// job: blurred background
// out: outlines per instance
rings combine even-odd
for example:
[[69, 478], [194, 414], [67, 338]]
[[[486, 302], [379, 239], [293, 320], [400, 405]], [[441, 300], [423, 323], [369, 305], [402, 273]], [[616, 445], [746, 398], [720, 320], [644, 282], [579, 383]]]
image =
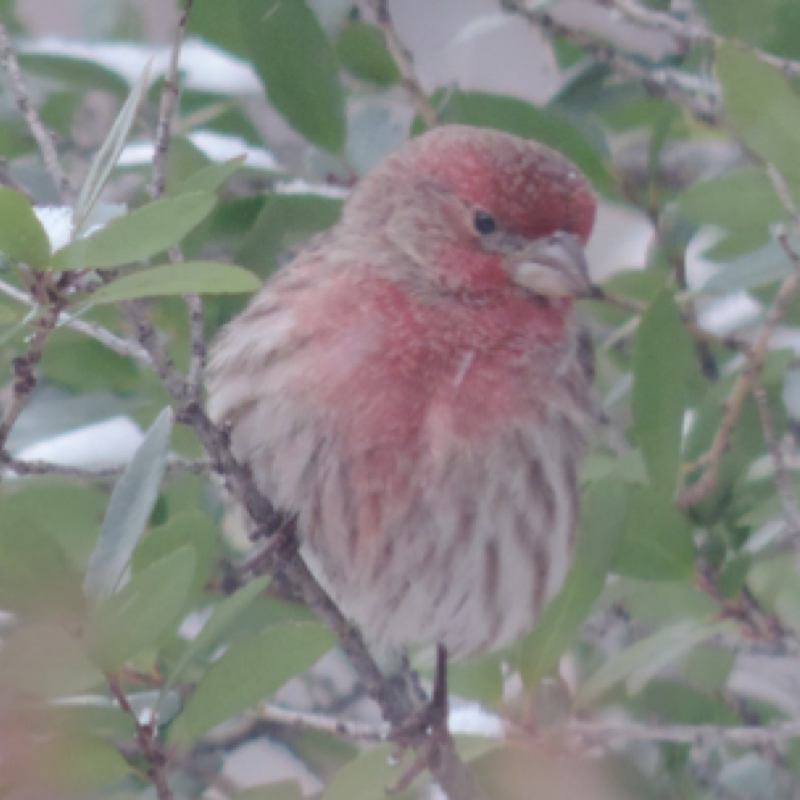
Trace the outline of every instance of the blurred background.
[[[204, 292], [202, 325], [207, 340], [246, 303], [247, 292], [293, 256], [309, 237], [334, 223], [349, 189], [388, 151], [429, 126], [451, 122], [495, 127], [545, 142], [573, 159], [595, 186], [600, 210], [588, 257], [599, 295], [579, 309], [595, 343], [601, 418], [583, 476], [582, 540], [599, 543], [579, 553], [581, 575], [543, 623], [511, 651], [451, 666], [452, 719], [460, 751], [492, 798], [800, 798], [800, 608], [797, 422], [800, 406], [797, 205], [800, 201], [800, 1], [780, 0], [394, 0], [385, 4], [347, 0], [194, 0], [180, 51], [180, 87], [166, 167], [166, 196], [208, 205], [193, 221], [164, 214], [162, 228], [174, 223], [174, 242], [133, 215], [148, 205], [161, 93], [181, 13], [169, 0], [0, 0], [0, 16], [29, 96], [71, 185], [60, 191], [19, 108], [19, 82], [4, 71], [0, 92], [0, 398], [4, 416], [19, 397], [19, 359], [29, 352], [50, 301], [36, 289], [70, 238], [133, 220], [88, 272], [108, 283], [169, 261], [166, 248], [179, 242], [185, 260], [235, 264], [248, 270], [253, 283], [233, 294], [187, 284], [182, 292]], [[194, 431], [158, 415], [171, 400], [161, 381], [137, 354], [136, 328], [117, 304], [95, 302], [79, 281], [66, 307], [74, 318], [51, 331], [33, 370], [35, 384], [0, 453], [0, 798], [55, 797], [378, 800], [400, 773], [381, 737], [380, 715], [332, 639], [278, 574], [268, 582], [252, 564], [248, 525], [225, 500]], [[155, 282], [145, 304], [161, 342], [181, 370], [191, 366], [190, 326], [185, 304]], [[98, 601], [85, 587], [97, 568], [98, 536], [127, 554], [110, 596]], [[422, 777], [400, 797], [441, 798], [443, 793]], [[430, 654], [410, 654], [428, 686]], [[81, 231], [74, 210], [92, 206]]]

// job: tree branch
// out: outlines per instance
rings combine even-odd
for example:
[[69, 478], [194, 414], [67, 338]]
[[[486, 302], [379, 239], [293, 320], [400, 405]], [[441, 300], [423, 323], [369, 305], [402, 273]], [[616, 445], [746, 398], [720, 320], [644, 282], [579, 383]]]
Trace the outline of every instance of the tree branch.
[[173, 796], [167, 782], [166, 774], [167, 758], [162, 746], [158, 740], [158, 729], [157, 722], [154, 717], [147, 723], [142, 723], [131, 706], [122, 688], [119, 677], [115, 675], [107, 675], [107, 681], [111, 693], [117, 701], [121, 709], [134, 718], [136, 730], [136, 739], [142, 756], [148, 764], [147, 776], [155, 788], [158, 800], [172, 800]]
[[[695, 466], [704, 468], [704, 472], [696, 482], [681, 489], [678, 498], [679, 507], [685, 509], [699, 502], [713, 492], [717, 484], [720, 463], [738, 421], [742, 407], [747, 397], [756, 387], [771, 340], [786, 312], [790, 301], [800, 287], [800, 256], [794, 250], [785, 230], [778, 232], [777, 239], [796, 270], [783, 281], [775, 296], [766, 317], [746, 355], [746, 362], [738, 376], [725, 402], [722, 420], [708, 451], [695, 462]], [[797, 218], [793, 205], [784, 198], [791, 197], [781, 176], [770, 165], [768, 172], [780, 200], [796, 224]]]
[[[180, 95], [180, 85], [178, 81], [178, 71], [179, 59], [193, 0], [184, 0], [184, 8], [177, 25], [169, 65], [163, 82], [159, 115], [156, 132], [156, 140], [154, 150], [152, 179], [149, 189], [151, 199], [155, 200], [164, 193], [167, 159], [171, 137], [171, 130]], [[206, 356], [206, 346], [204, 336], [203, 303], [200, 295], [192, 294], [184, 296], [190, 320], [191, 360], [185, 388], [195, 400], [200, 398]], [[170, 259], [173, 263], [183, 260], [180, 248], [176, 246], [169, 250]]]
[[758, 407], [764, 438], [773, 463], [775, 481], [777, 492], [783, 507], [786, 524], [796, 538], [800, 533], [800, 513], [791, 480], [786, 470], [785, 461], [775, 434], [772, 416], [766, 392], [761, 382], [757, 382], [752, 391]]
[[403, 86], [410, 97], [417, 112], [423, 120], [428, 128], [436, 127], [439, 123], [437, 111], [430, 103], [414, 69], [413, 58], [398, 36], [393, 21], [389, 7], [388, 0], [374, 0], [373, 5], [376, 17], [376, 23], [383, 33], [385, 42], [401, 74]]
[[[153, 363], [148, 353], [135, 342], [122, 339], [101, 326], [70, 315], [62, 311], [58, 321], [58, 327], [64, 326], [95, 339], [109, 349], [124, 357], [129, 357], [149, 367], [153, 367]], [[12, 286], [4, 281], [0, 280], [0, 292], [20, 303], [30, 308], [36, 308], [37, 304], [30, 296]]]
[[589, 742], [607, 747], [616, 742], [637, 741], [669, 742], [690, 744], [694, 746], [711, 746], [734, 745], [744, 747], [751, 747], [770, 744], [800, 737], [800, 721], [776, 722], [761, 726], [676, 725], [600, 722], [588, 722], [573, 720], [564, 727], [563, 733], [568, 736], [578, 736]]
[[[47, 476], [52, 475], [73, 478], [86, 481], [107, 480], [119, 477], [126, 470], [126, 465], [103, 468], [92, 469], [69, 466], [43, 460], [26, 460], [16, 459], [6, 452], [0, 451], [0, 464], [18, 476]], [[199, 459], [193, 460], [177, 458], [168, 460], [166, 468], [167, 474], [174, 474], [186, 472], [192, 474], [203, 474], [209, 471], [212, 463], [207, 459]]]
[[14, 382], [11, 400], [5, 410], [0, 426], [0, 453], [4, 450], [8, 438], [28, 399], [36, 384], [35, 369], [39, 362], [46, 343], [57, 323], [65, 302], [52, 283], [50, 273], [32, 272], [30, 278], [33, 291], [39, 293], [46, 304], [42, 305], [41, 317], [32, 325], [36, 330], [29, 342], [25, 354], [13, 360], [14, 372]]
[[27, 92], [18, 62], [12, 49], [5, 26], [0, 21], [0, 58], [3, 67], [9, 76], [17, 106], [32, 134], [42, 155], [45, 167], [55, 185], [64, 205], [69, 205], [72, 198], [71, 184], [62, 167], [52, 138], [45, 128]]
[[[717, 46], [723, 42], [725, 38], [711, 31], [703, 25], [680, 20], [670, 14], [642, 7], [632, 0], [613, 0], [614, 7], [626, 18], [645, 27], [666, 32], [682, 40], [692, 43], [699, 43]], [[788, 78], [800, 77], [800, 62], [778, 57], [757, 49], [752, 49], [758, 58], [779, 70]]]
[[345, 721], [333, 716], [310, 712], [306, 712], [284, 708], [267, 703], [262, 706], [260, 715], [263, 720], [268, 722], [286, 726], [299, 730], [310, 730], [347, 739], [352, 741], [375, 742], [383, 742], [389, 730], [387, 726], [352, 720]]
[[592, 34], [577, 30], [557, 20], [546, 10], [527, 9], [522, 0], [499, 0], [501, 8], [509, 13], [519, 15], [548, 35], [564, 38], [596, 60], [606, 63], [615, 73], [640, 81], [647, 91], [667, 96], [686, 109], [699, 120], [714, 124], [720, 120], [720, 98], [719, 87], [711, 80], [670, 68], [655, 67], [643, 64], [640, 58], [627, 55], [614, 45]]

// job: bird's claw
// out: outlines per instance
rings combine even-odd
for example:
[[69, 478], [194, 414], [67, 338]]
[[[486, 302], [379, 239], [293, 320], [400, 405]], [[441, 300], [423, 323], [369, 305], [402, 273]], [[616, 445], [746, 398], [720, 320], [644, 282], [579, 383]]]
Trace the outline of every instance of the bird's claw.
[[451, 738], [448, 726], [449, 708], [447, 686], [447, 653], [443, 646], [437, 645], [437, 663], [432, 698], [426, 706], [413, 712], [402, 721], [394, 726], [386, 738], [398, 746], [397, 758], [401, 757], [408, 747], [415, 747], [417, 751], [413, 762], [403, 773], [393, 787], [386, 787], [387, 794], [396, 794], [407, 788], [417, 776], [427, 768], [435, 767], [440, 747], [451, 745]]

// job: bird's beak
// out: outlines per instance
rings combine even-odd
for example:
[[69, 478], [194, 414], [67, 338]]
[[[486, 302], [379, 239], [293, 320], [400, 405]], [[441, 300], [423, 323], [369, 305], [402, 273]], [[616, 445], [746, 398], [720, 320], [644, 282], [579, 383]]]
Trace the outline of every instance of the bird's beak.
[[570, 296], [579, 296], [591, 293], [592, 287], [581, 241], [576, 235], [564, 232], [557, 232], [549, 236], [535, 241], [522, 252], [511, 270], [512, 280], [518, 285], [538, 295], [554, 299], [558, 299]]

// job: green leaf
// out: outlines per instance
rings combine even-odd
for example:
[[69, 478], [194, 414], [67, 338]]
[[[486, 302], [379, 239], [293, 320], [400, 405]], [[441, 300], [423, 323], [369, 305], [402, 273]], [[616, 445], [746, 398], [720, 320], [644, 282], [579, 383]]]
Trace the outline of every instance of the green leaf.
[[64, 630], [63, 624], [51, 623], [28, 623], [4, 633], [3, 646], [0, 650], [0, 684], [5, 692], [13, 692], [43, 698], [52, 698], [80, 693], [102, 684], [104, 680], [102, 673], [88, 658], [78, 641]]
[[690, 396], [691, 384], [697, 373], [697, 368], [692, 341], [683, 326], [679, 310], [668, 292], [662, 292], [643, 314], [633, 350], [633, 379], [632, 408], [636, 438], [642, 449], [651, 483], [656, 491], [671, 498], [675, 489], [680, 461], [683, 418]]
[[206, 41], [216, 45], [223, 50], [246, 59], [247, 51], [243, 40], [240, 22], [235, 3], [226, 2], [222, 4], [216, 0], [204, 0], [195, 3], [188, 19], [188, 29], [191, 34], [198, 36]]
[[153, 523], [151, 517], [151, 527], [139, 542], [131, 557], [130, 564], [133, 575], [137, 574], [159, 560], [187, 545], [194, 547], [197, 558], [197, 562], [192, 589], [193, 594], [202, 594], [214, 568], [218, 555], [219, 524], [212, 517], [195, 508], [177, 513], [162, 525], [152, 527]]
[[[744, 402], [736, 425], [730, 437], [728, 446], [722, 457], [716, 489], [710, 496], [692, 508], [692, 519], [710, 526], [722, 516], [730, 506], [732, 488], [746, 474], [755, 459], [759, 458], [764, 452], [763, 430], [755, 398], [748, 397]], [[720, 423], [720, 409], [731, 388], [735, 375], [730, 375], [719, 381], [710, 389], [697, 411], [694, 422], [686, 440], [685, 457], [688, 462], [693, 462], [709, 449]], [[772, 415], [777, 416], [775, 406]]]
[[550, 601], [532, 632], [522, 642], [521, 674], [526, 687], [534, 687], [553, 670], [585, 620], [604, 586], [606, 575], [617, 550], [626, 508], [627, 490], [622, 481], [612, 478], [606, 478], [591, 485], [582, 497], [580, 533], [573, 564], [559, 593]]
[[541, 109], [520, 99], [504, 95], [475, 92], [448, 91], [438, 113], [442, 122], [466, 124], [499, 129], [526, 138], [535, 139], [561, 152], [572, 160], [586, 175], [597, 191], [613, 194], [616, 190], [604, 159], [580, 131], [553, 109]]
[[314, 622], [274, 626], [251, 638], [235, 642], [208, 670], [170, 732], [171, 742], [186, 743], [200, 736], [219, 723], [269, 697], [291, 678], [311, 667], [333, 645], [333, 635], [327, 628]]
[[775, 613], [782, 624], [790, 626], [795, 632], [800, 631], [800, 576], [792, 559], [787, 559], [785, 555], [764, 559], [752, 565], [748, 576], [748, 586], [755, 596], [759, 603]]
[[251, 787], [236, 793], [232, 800], [303, 800], [304, 795], [300, 785], [296, 780], [284, 780], [264, 785]]
[[105, 672], [115, 672], [128, 660], [146, 648], [155, 646], [158, 638], [164, 630], [177, 622], [183, 611], [195, 572], [196, 558], [194, 548], [183, 547], [132, 578], [119, 592], [101, 602], [90, 616], [86, 634], [87, 648], [93, 659]]
[[250, 52], [251, 60], [266, 90], [270, 102], [289, 124], [316, 145], [331, 152], [340, 152], [345, 142], [346, 126], [344, 95], [339, 81], [336, 57], [318, 20], [303, 0], [238, 0], [238, 7], [244, 40]]
[[330, 227], [339, 219], [342, 203], [339, 199], [308, 194], [272, 194], [267, 199], [236, 257], [237, 262], [265, 277], [275, 271], [279, 265], [279, 256], [309, 238], [312, 234]]
[[264, 589], [269, 581], [269, 577], [265, 576], [254, 580], [219, 604], [198, 635], [187, 644], [164, 683], [163, 691], [167, 691], [191, 663], [208, 657], [226, 633], [230, 634], [230, 627]]
[[491, 706], [500, 702], [503, 696], [503, 682], [502, 659], [496, 655], [491, 655], [486, 657], [456, 662], [448, 663], [448, 687], [450, 692], [464, 698], [472, 699], [484, 705]]
[[[322, 796], [322, 800], [375, 800], [386, 796], [386, 789], [395, 785], [403, 774], [405, 763], [393, 764], [393, 745], [383, 744], [363, 752], [337, 772], [328, 784]], [[418, 777], [409, 788], [400, 793], [390, 795], [397, 800], [411, 800], [419, 795], [418, 787], [422, 782]]]
[[214, 193], [234, 174], [240, 169], [247, 159], [247, 155], [241, 155], [219, 163], [211, 164], [198, 170], [184, 180], [173, 186], [167, 185], [166, 196], [171, 197], [197, 192]]
[[259, 279], [248, 271], [239, 267], [221, 262], [198, 261], [168, 264], [142, 270], [118, 279], [93, 293], [90, 298], [92, 305], [142, 297], [180, 295], [192, 293], [203, 294], [236, 294], [253, 292], [261, 286]]
[[74, 240], [55, 254], [52, 266], [54, 270], [71, 270], [114, 267], [143, 261], [177, 243], [206, 217], [214, 207], [215, 199], [213, 195], [205, 192], [194, 192], [176, 197], [166, 197], [147, 204], [123, 216], [117, 217], [99, 230], [84, 238]]
[[613, 571], [623, 575], [653, 581], [660, 581], [688, 578], [694, 571], [695, 555], [691, 528], [687, 520], [676, 508], [671, 499], [649, 488], [634, 486], [629, 489], [627, 511], [622, 539], [613, 564]]
[[[35, 503], [51, 503], [56, 499], [45, 489], [41, 491], [19, 491], [0, 497], [0, 608], [29, 616], [64, 619], [74, 615], [76, 620], [83, 614], [84, 602], [80, 589], [80, 576], [51, 532], [48, 520], [41, 517]], [[80, 492], [74, 489], [77, 495], [76, 506], [81, 506]], [[64, 520], [64, 528], [71, 528], [71, 520]], [[64, 506], [59, 510], [64, 517]]]
[[84, 582], [84, 593], [95, 602], [102, 601], [113, 592], [146, 525], [156, 499], [165, 468], [172, 426], [172, 411], [168, 408], [163, 410], [151, 427], [127, 468], [115, 486], [100, 532], [97, 544], [90, 558]]
[[[734, 710], [725, 704], [722, 694], [724, 678], [707, 689], [717, 696], [698, 690], [693, 686], [674, 680], [654, 680], [642, 690], [633, 706], [646, 720], [656, 719], [664, 723], [684, 725], [736, 725], [739, 720]], [[692, 654], [703, 651], [703, 655], [719, 653], [728, 660], [732, 660], [732, 654], [706, 647], [698, 647]]]
[[390, 53], [386, 48], [381, 31], [373, 25], [356, 20], [344, 26], [336, 43], [336, 53], [342, 66], [358, 78], [383, 86], [396, 84], [402, 77]]
[[35, 214], [28, 199], [16, 190], [3, 186], [0, 190], [0, 250], [10, 261], [19, 261], [37, 269], [47, 268], [50, 257], [50, 246], [48, 236]]
[[[84, 573], [89, 556], [97, 541], [97, 526], [102, 517], [108, 501], [107, 494], [96, 487], [87, 484], [79, 485], [67, 479], [38, 477], [19, 486], [0, 501], [0, 538], [7, 531], [12, 538], [21, 523], [29, 529], [36, 528], [50, 535], [57, 543], [55, 549], [51, 541], [47, 549], [51, 551], [61, 549], [73, 566]], [[7, 560], [0, 554], [0, 587], [4, 586], [2, 564]], [[59, 561], [58, 571], [63, 575], [68, 569]], [[44, 559], [46, 553], [39, 553], [35, 558]], [[68, 516], [63, 512], [66, 507], [70, 510]], [[46, 580], [53, 580], [51, 574]], [[26, 537], [16, 537], [22, 541]], [[0, 598], [4, 595], [0, 588]]]
[[629, 646], [606, 661], [579, 689], [575, 699], [576, 705], [582, 708], [589, 708], [605, 693], [620, 682], [625, 681], [628, 692], [634, 694], [641, 690], [656, 674], [687, 654], [691, 649], [717, 635], [733, 632], [736, 626], [732, 621], [691, 620], [679, 622]]
[[785, 219], [786, 214], [767, 174], [762, 168], [752, 165], [731, 169], [719, 177], [693, 183], [678, 196], [678, 210], [683, 217], [694, 223], [716, 225], [734, 233], [739, 237], [745, 236], [752, 242], [751, 251], [768, 240], [770, 226]]
[[[89, 734], [117, 740], [133, 738], [136, 733], [136, 722], [131, 715], [119, 708], [111, 706], [104, 698], [98, 697], [95, 702], [84, 696], [86, 703], [79, 701], [75, 704], [47, 704], [41, 708], [41, 713], [34, 723], [43, 733], [64, 735]], [[98, 675], [97, 686], [107, 685], [107, 679], [92, 665]]]
[[59, 81], [74, 89], [85, 91], [106, 91], [120, 98], [125, 97], [129, 90], [129, 83], [116, 71], [105, 67], [96, 62], [72, 56], [44, 53], [20, 53], [17, 57], [24, 74], [33, 74]]
[[796, 185], [800, 181], [800, 166], [797, 155], [800, 150], [800, 99], [780, 72], [767, 64], [753, 52], [725, 41], [717, 50], [717, 72], [722, 89], [724, 114], [728, 123], [749, 148], [767, 162], [773, 164], [782, 175]]
[[[793, 272], [795, 268], [783, 247], [776, 242], [770, 242], [757, 250], [739, 257], [722, 266], [722, 270], [705, 282], [700, 291], [707, 294], [722, 294], [750, 289], [769, 284], [786, 277]], [[791, 247], [800, 247], [799, 237], [790, 237]]]
[[38, 792], [34, 790], [32, 796], [47, 797], [87, 796], [101, 787], [114, 783], [129, 775], [131, 768], [113, 745], [97, 737], [86, 735], [72, 734], [64, 736], [50, 737], [39, 743], [32, 753], [23, 755], [23, 759], [31, 758], [31, 764], [18, 763], [14, 765], [23, 775], [30, 776], [32, 784], [39, 788]]
[[609, 608], [616, 605], [623, 607], [634, 618], [650, 626], [662, 626], [691, 618], [698, 619], [711, 617], [718, 609], [718, 604], [690, 581], [658, 582], [639, 580], [621, 577], [605, 588], [600, 604], [602, 608]]
[[112, 171], [116, 165], [136, 117], [137, 112], [149, 82], [150, 64], [149, 62], [132, 88], [109, 133], [91, 165], [75, 207], [74, 226], [74, 235], [80, 234]]
[[[736, 655], [734, 651], [720, 648], [711, 644], [698, 646], [687, 656], [684, 666], [684, 673], [687, 680], [696, 688], [710, 692], [720, 692], [725, 686], [736, 660]], [[729, 712], [733, 710], [728, 708]], [[732, 720], [730, 724], [734, 724]]]

